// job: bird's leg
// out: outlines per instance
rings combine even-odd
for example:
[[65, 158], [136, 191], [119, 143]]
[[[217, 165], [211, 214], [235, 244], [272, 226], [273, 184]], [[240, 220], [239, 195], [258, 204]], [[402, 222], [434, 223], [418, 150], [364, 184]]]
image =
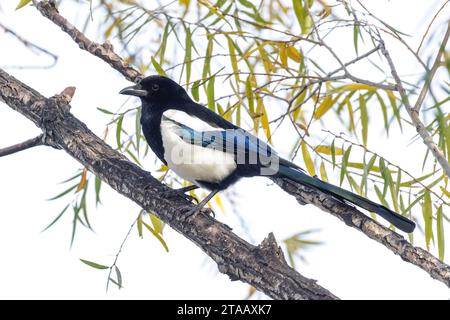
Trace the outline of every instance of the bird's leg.
[[220, 190], [213, 190], [199, 203], [193, 208], [187, 212], [186, 211], [185, 217], [188, 218], [197, 213], [216, 195], [219, 191]]
[[198, 203], [198, 199], [196, 199], [196, 198], [186, 194], [185, 193], [196, 189], [199, 188], [197, 185], [191, 185], [189, 186], [184, 187], [177, 189], [171, 189], [166, 192], [165, 191], [165, 196], [170, 198], [177, 197], [181, 197], [187, 200], [188, 201], [192, 202], [194, 201]]

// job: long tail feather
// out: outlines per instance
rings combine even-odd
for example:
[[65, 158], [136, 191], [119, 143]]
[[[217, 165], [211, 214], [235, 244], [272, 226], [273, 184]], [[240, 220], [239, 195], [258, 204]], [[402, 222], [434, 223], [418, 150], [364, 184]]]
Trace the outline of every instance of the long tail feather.
[[324, 182], [317, 178], [310, 176], [298, 169], [283, 165], [280, 165], [279, 172], [280, 176], [288, 178], [298, 183], [314, 187], [339, 199], [348, 201], [362, 208], [375, 213], [379, 215], [394, 225], [394, 226], [403, 231], [409, 233], [413, 232], [415, 226], [414, 222], [381, 205], [363, 197], [331, 184]]

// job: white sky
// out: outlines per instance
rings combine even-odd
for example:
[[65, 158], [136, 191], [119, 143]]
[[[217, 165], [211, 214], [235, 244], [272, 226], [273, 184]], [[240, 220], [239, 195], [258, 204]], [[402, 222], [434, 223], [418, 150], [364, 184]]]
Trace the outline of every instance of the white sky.
[[[245, 298], [249, 286], [238, 282], [230, 282], [200, 249], [170, 228], [165, 229], [164, 237], [170, 249], [168, 255], [157, 240], [148, 234], [144, 240], [139, 239], [135, 230], [126, 244], [117, 264], [122, 272], [125, 289], [119, 290], [113, 287], [105, 294], [107, 272], [93, 269], [77, 260], [81, 258], [107, 265], [111, 264], [122, 241], [138, 212], [137, 206], [103, 185], [103, 205], [96, 210], [91, 206], [90, 217], [95, 233], [79, 227], [74, 246], [70, 249], [70, 214], [48, 232], [40, 232], [66, 204], [66, 201], [45, 201], [62, 190], [58, 183], [68, 177], [81, 166], [62, 151], [40, 147], [0, 159], [0, 272], [2, 279], [0, 286], [0, 298], [63, 298], [142, 299], [187, 298], [192, 299]], [[449, 299], [449, 289], [416, 267], [404, 262], [385, 248], [313, 206], [299, 206], [295, 200], [262, 178], [240, 181], [232, 190], [238, 194], [239, 209], [250, 230], [251, 239], [242, 231], [231, 209], [225, 215], [218, 213], [218, 219], [227, 223], [245, 238], [257, 245], [270, 232], [274, 232], [277, 239], [283, 239], [301, 230], [321, 228], [310, 238], [322, 240], [326, 243], [306, 252], [307, 263], [299, 262], [299, 270], [305, 276], [318, 280], [320, 284], [343, 299], [396, 299], [400, 298]], [[77, 90], [72, 106], [72, 112], [89, 126], [99, 136], [108, 120], [96, 110], [96, 106], [114, 110], [126, 100], [116, 93], [128, 83], [105, 63], [79, 49], [65, 34], [30, 7], [14, 12], [15, 1], [1, 2], [0, 21], [35, 43], [59, 55], [59, 63], [50, 70], [6, 70], [19, 79], [49, 97], [70, 85], [76, 86]], [[417, 44], [417, 37], [422, 35], [428, 23], [425, 18], [431, 11], [430, 1], [367, 1], [380, 16], [416, 36], [411, 41]], [[2, 105], [0, 109], [0, 148], [38, 135], [40, 131], [21, 115]], [[417, 150], [407, 146], [410, 136], [393, 136], [390, 140], [371, 141], [370, 147], [393, 161], [415, 168], [418, 163], [411, 163]], [[9, 36], [0, 33], [0, 66], [26, 61], [34, 62], [36, 58]], [[144, 168], [154, 169], [151, 156], [144, 163]], [[394, 53], [394, 59], [400, 60], [403, 56]], [[402, 73], [414, 72], [405, 66]], [[449, 17], [448, 7], [441, 17]], [[66, 6], [62, 14], [68, 16]], [[417, 233], [416, 238], [420, 240], [423, 236]]]

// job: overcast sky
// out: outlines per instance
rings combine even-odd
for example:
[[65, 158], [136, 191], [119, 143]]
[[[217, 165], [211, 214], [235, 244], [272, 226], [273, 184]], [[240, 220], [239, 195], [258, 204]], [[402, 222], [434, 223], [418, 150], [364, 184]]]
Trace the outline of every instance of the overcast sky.
[[[45, 233], [41, 231], [65, 205], [67, 200], [45, 201], [62, 190], [58, 183], [72, 175], [81, 166], [62, 151], [39, 147], [0, 159], [0, 272], [2, 279], [0, 286], [0, 298], [49, 298], [152, 299], [175, 298], [209, 299], [224, 298], [237, 299], [246, 297], [249, 285], [229, 281], [200, 249], [169, 227], [164, 230], [164, 237], [171, 251], [167, 254], [156, 239], [149, 235], [140, 240], [135, 229], [126, 243], [118, 263], [123, 275], [124, 288], [120, 291], [113, 287], [106, 293], [107, 272], [93, 269], [81, 263], [80, 258], [110, 265], [118, 249], [139, 211], [138, 206], [103, 185], [102, 204], [97, 209], [91, 208], [90, 217], [95, 233], [80, 227], [74, 245], [70, 249], [71, 214]], [[304, 253], [307, 263], [298, 261], [300, 272], [305, 276], [318, 280], [320, 284], [342, 299], [391, 298], [426, 298], [449, 299], [449, 289], [415, 266], [404, 262], [385, 248], [313, 206], [299, 206], [296, 200], [262, 178], [240, 181], [230, 192], [236, 193], [239, 209], [248, 228], [249, 234], [242, 229], [239, 221], [226, 202], [226, 214], [218, 213], [217, 218], [231, 226], [240, 235], [254, 244], [259, 244], [269, 232], [274, 232], [277, 239], [283, 239], [301, 230], [321, 229], [309, 239], [325, 241], [324, 245], [316, 247]], [[72, 112], [100, 136], [109, 119], [97, 111], [96, 106], [114, 110], [126, 100], [116, 93], [128, 83], [105, 63], [79, 49], [68, 37], [31, 7], [14, 12], [15, 1], [2, 1], [1, 21], [24, 37], [57, 54], [59, 58], [57, 65], [50, 70], [5, 70], [46, 96], [51, 96], [71, 84], [78, 89], [72, 103]], [[392, 1], [369, 1], [376, 14], [413, 35], [411, 43], [416, 44], [428, 24], [430, 15], [443, 1]], [[0, 148], [36, 136], [40, 131], [26, 119], [4, 105], [0, 105]], [[417, 163], [413, 163], [415, 148], [407, 146], [411, 136], [396, 136], [394, 132], [391, 142], [386, 145], [386, 140], [372, 141], [370, 147], [393, 161], [409, 167], [417, 167]], [[44, 57], [39, 58], [27, 51], [10, 36], [0, 33], [0, 66], [25, 62], [46, 61]], [[61, 13], [73, 20], [75, 8], [65, 5]], [[154, 157], [148, 157], [143, 164], [146, 169], [155, 170]], [[407, 74], [415, 71], [403, 65], [403, 73]], [[441, 16], [449, 18], [449, 7]], [[281, 150], [289, 150], [290, 146], [280, 146]], [[417, 233], [416, 238], [421, 242], [422, 235]], [[400, 52], [393, 58], [402, 59]], [[137, 103], [129, 99], [130, 107]]]

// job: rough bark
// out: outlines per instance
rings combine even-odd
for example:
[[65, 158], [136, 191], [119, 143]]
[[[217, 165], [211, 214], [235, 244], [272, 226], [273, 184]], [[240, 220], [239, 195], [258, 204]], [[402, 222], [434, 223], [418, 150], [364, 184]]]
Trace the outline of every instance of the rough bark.
[[230, 227], [212, 218], [207, 210], [186, 219], [183, 214], [187, 208], [192, 208], [193, 204], [180, 197], [167, 197], [169, 188], [162, 184], [150, 174], [127, 160], [125, 156], [114, 150], [95, 135], [79, 120], [70, 113], [70, 107], [64, 95], [58, 95], [48, 99], [0, 69], [0, 100], [32, 121], [43, 130], [47, 144], [63, 149], [114, 189], [136, 203], [147, 211], [154, 212], [158, 217], [197, 245], [217, 263], [220, 272], [227, 274], [231, 280], [242, 280], [275, 299], [338, 299], [332, 293], [317, 284], [315, 280], [308, 279], [289, 267], [285, 260], [282, 252], [271, 233], [258, 247], [250, 244], [233, 233]]
[[405, 261], [414, 264], [425, 271], [433, 278], [442, 282], [450, 288], [450, 266], [444, 263], [424, 249], [412, 245], [404, 237], [385, 227], [359, 211], [355, 208], [347, 205], [319, 191], [299, 184], [286, 179], [274, 178], [272, 180], [288, 193], [294, 196], [300, 204], [310, 203], [316, 206], [338, 218], [347, 225], [363, 233], [367, 236], [383, 245], [395, 254], [400, 256]]

